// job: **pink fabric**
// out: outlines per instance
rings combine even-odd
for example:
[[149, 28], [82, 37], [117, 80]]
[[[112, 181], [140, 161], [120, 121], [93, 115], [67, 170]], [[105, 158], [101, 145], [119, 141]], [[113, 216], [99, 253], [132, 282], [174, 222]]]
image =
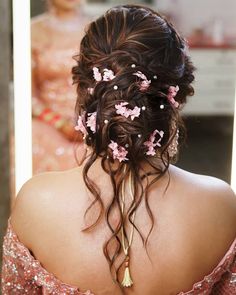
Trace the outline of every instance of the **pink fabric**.
[[14, 232], [10, 222], [8, 222], [8, 226], [6, 234], [4, 238], [3, 249], [2, 283], [2, 294], [5, 295], [31, 294], [29, 295], [41, 294], [46, 295], [51, 294], [55, 294], [85, 295], [95, 295], [88, 290], [84, 292], [80, 291], [77, 287], [66, 284], [62, 282], [53, 275], [44, 269], [38, 260], [36, 260], [29, 250], [19, 240], [17, 236]]
[[[76, 86], [72, 84], [71, 68], [77, 63], [72, 58], [79, 50], [78, 45], [82, 36], [80, 30], [75, 34], [74, 32], [60, 32], [54, 31], [52, 36], [51, 31], [47, 28], [48, 36], [48, 42], [37, 43], [33, 42], [32, 47], [32, 62], [35, 81], [35, 88], [33, 94], [32, 102], [35, 107], [39, 104], [43, 104], [45, 108], [49, 108], [53, 111], [59, 114], [64, 118], [70, 120], [74, 125], [74, 109], [77, 96], [76, 91]], [[54, 127], [33, 117], [32, 121], [33, 161], [33, 174], [36, 174], [47, 171], [57, 171], [70, 169], [76, 167], [77, 165], [74, 155], [75, 144], [67, 139], [63, 134]], [[56, 37], [57, 41], [53, 41]]]
[[[63, 283], [52, 274], [46, 271], [40, 263], [20, 241], [14, 232], [9, 222], [3, 245], [3, 257], [2, 280], [2, 295], [17, 294], [52, 294], [91, 295], [95, 295], [89, 290], [82, 292], [76, 287]], [[236, 294], [236, 238], [222, 259], [210, 274], [206, 276], [200, 281], [194, 284], [191, 290], [187, 292], [181, 292], [176, 295], [193, 295], [202, 294], [225, 295], [231, 295]]]

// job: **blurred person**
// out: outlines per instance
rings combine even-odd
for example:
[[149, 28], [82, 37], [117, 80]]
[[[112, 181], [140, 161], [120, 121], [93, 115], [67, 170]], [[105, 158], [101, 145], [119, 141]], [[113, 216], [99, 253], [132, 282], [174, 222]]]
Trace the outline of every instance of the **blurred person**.
[[74, 146], [75, 134], [73, 118], [73, 113], [76, 100], [76, 90], [72, 85], [71, 72], [71, 68], [74, 63], [72, 56], [79, 50], [79, 43], [83, 35], [85, 25], [88, 20], [83, 15], [78, 0], [47, 0], [47, 10], [44, 14], [37, 16], [32, 19], [31, 31], [32, 53], [32, 97], [33, 129], [33, 170], [34, 174], [45, 171], [56, 170], [63, 170], [75, 167], [77, 165], [74, 157]]
[[202, 294], [236, 294], [236, 198], [230, 186], [222, 180], [213, 177], [191, 173], [175, 166], [178, 157], [179, 145], [184, 137], [184, 127], [180, 114], [188, 96], [193, 95], [194, 67], [189, 56], [185, 41], [165, 18], [148, 8], [132, 5], [114, 7], [89, 25], [81, 42], [77, 63], [73, 68], [73, 80], [77, 87], [76, 117], [77, 121], [76, 130], [82, 134], [85, 141], [86, 151], [80, 166], [66, 171], [41, 173], [24, 184], [17, 197], [4, 240], [3, 251], [2, 288], [3, 294], [88, 294], [104, 295], [133, 294], [137, 295]]

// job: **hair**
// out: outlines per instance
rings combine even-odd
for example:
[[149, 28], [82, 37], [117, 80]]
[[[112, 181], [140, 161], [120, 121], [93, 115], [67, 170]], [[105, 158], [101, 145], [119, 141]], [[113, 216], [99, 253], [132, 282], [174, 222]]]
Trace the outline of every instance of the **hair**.
[[[77, 84], [77, 91], [78, 97], [75, 108], [77, 117], [84, 113], [87, 120], [87, 114], [96, 112], [96, 134], [87, 128], [86, 144], [92, 148], [92, 152], [85, 164], [83, 170], [84, 183], [95, 198], [85, 212], [85, 216], [94, 204], [98, 202], [100, 209], [98, 217], [93, 224], [84, 229], [84, 232], [90, 230], [98, 224], [105, 210], [106, 221], [111, 232], [111, 238], [103, 244], [103, 252], [108, 262], [113, 280], [120, 286], [123, 294], [124, 290], [118, 279], [118, 273], [122, 264], [114, 270], [114, 261], [121, 252], [121, 242], [118, 234], [123, 226], [125, 239], [127, 239], [127, 232], [124, 226], [127, 218], [137, 231], [146, 249], [147, 242], [154, 225], [154, 218], [149, 204], [148, 193], [152, 185], [160, 179], [168, 170], [169, 164], [176, 162], [177, 156], [172, 157], [168, 149], [172, 143], [179, 128], [180, 134], [180, 139], [184, 140], [185, 128], [178, 109], [174, 108], [167, 99], [168, 90], [171, 85], [179, 85], [179, 91], [174, 99], [182, 106], [186, 103], [186, 97], [194, 94], [194, 90], [191, 84], [194, 79], [193, 73], [195, 69], [187, 53], [187, 43], [178, 33], [171, 23], [158, 13], [149, 8], [135, 5], [125, 5], [112, 8], [96, 20], [90, 23], [81, 42], [80, 53], [74, 57], [77, 63], [72, 70], [74, 84]], [[89, 170], [97, 158], [101, 158], [101, 165], [103, 170], [110, 175], [113, 191], [113, 199], [107, 208], [104, 207], [99, 188], [88, 176]], [[151, 221], [151, 228], [145, 240], [131, 217], [136, 210], [144, 197], [145, 206]], [[125, 217], [122, 213], [120, 197], [123, 184], [129, 175], [132, 175], [132, 185], [134, 189], [134, 198]], [[164, 131], [164, 136], [156, 156], [148, 156], [145, 152], [144, 142], [148, 140], [151, 133], [157, 128]], [[146, 106], [146, 111], [142, 112], [139, 118], [132, 121], [124, 116], [117, 115], [115, 108], [116, 103], [127, 101], [131, 108]], [[108, 146], [112, 139], [122, 146], [128, 145], [128, 161], [118, 163], [115, 169], [112, 153]], [[114, 72], [116, 77], [109, 82], [103, 81], [96, 83], [93, 76], [93, 66], [102, 69], [110, 69]], [[140, 91], [136, 77], [132, 74], [137, 71], [142, 71], [152, 82], [146, 91]], [[109, 219], [113, 210], [119, 210], [120, 216], [119, 224], [114, 228]], [[113, 256], [109, 255], [108, 247], [112, 240], [116, 242], [117, 247]], [[147, 163], [151, 170], [146, 172], [142, 169], [142, 163]], [[92, 87], [94, 89], [92, 94], [87, 90]], [[165, 106], [164, 110], [159, 108], [161, 104]], [[114, 85], [118, 85], [118, 89], [114, 90]], [[109, 120], [106, 125], [103, 120]], [[150, 182], [149, 176], [154, 176]], [[135, 70], [131, 65], [136, 64]], [[156, 75], [157, 79], [152, 78]]]

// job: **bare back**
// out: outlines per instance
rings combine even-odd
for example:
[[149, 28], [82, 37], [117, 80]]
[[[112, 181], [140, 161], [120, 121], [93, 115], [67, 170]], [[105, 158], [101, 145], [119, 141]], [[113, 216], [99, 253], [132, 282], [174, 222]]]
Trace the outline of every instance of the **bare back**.
[[[164, 193], [168, 180], [167, 174], [154, 185], [149, 195], [149, 203], [154, 216], [154, 228], [150, 236], [147, 249], [152, 261], [148, 258], [138, 233], [134, 230], [134, 238], [131, 246], [130, 269], [134, 283], [131, 289], [127, 288], [127, 294], [174, 294], [191, 289], [193, 284], [211, 272], [221, 259], [236, 236], [236, 199], [229, 186], [222, 181], [212, 177], [193, 174], [171, 165], [169, 169], [170, 177], [170, 183], [165, 195]], [[81, 167], [64, 172], [51, 172], [36, 176], [23, 187], [18, 197], [12, 217], [12, 224], [20, 239], [33, 253], [46, 269], [65, 283], [78, 286], [82, 290], [91, 289], [97, 295], [114, 294], [120, 294], [119, 289], [112, 281], [108, 265], [102, 250], [104, 242], [112, 235], [103, 215], [102, 221], [91, 231], [84, 234], [81, 230], [95, 221], [100, 208], [96, 205], [91, 209], [88, 219], [84, 223], [84, 213], [93, 199], [86, 189], [83, 181]], [[112, 188], [107, 174], [100, 171], [97, 165], [91, 173], [101, 189], [101, 195], [106, 209], [111, 197]], [[149, 233], [151, 223], [143, 201], [136, 213], [135, 222], [144, 237]], [[117, 221], [115, 212], [111, 220], [115, 225]], [[116, 267], [120, 264], [124, 256], [116, 261]]]

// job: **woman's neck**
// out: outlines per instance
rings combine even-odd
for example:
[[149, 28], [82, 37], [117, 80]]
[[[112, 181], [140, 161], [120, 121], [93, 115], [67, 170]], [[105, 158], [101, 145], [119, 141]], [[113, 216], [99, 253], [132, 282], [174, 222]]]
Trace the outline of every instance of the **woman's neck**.
[[56, 18], [60, 21], [69, 21], [77, 18], [79, 14], [79, 9], [78, 7], [75, 9], [66, 10], [58, 7], [52, 6], [53, 7], [49, 7], [48, 11], [49, 15]]

